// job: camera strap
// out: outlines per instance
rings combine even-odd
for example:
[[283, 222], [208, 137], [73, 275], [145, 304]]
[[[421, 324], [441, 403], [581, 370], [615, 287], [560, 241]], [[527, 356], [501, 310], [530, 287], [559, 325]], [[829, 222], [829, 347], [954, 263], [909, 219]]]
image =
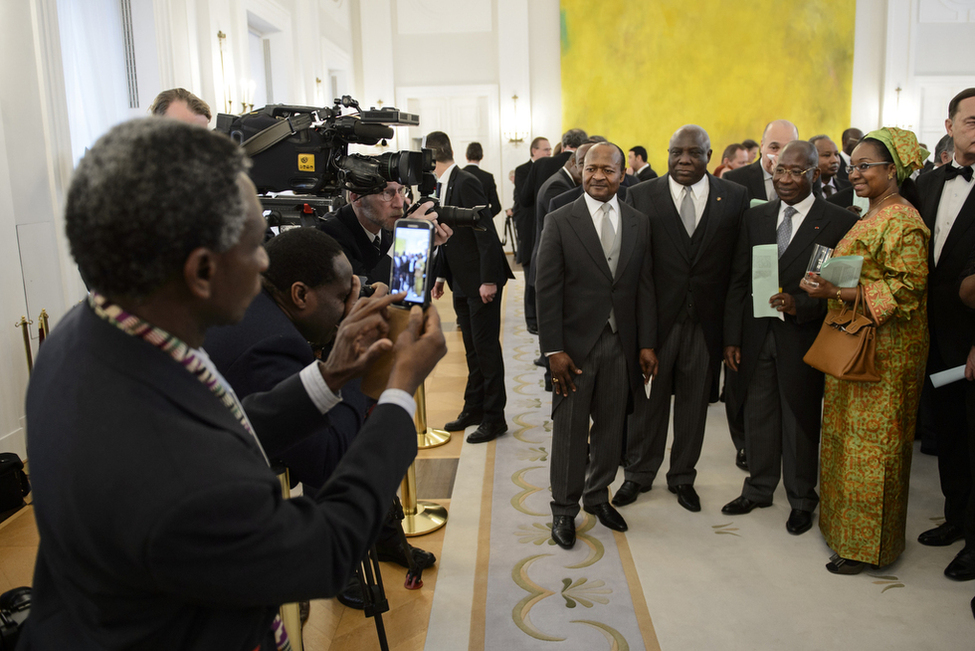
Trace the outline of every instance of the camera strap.
[[247, 155], [252, 157], [262, 152], [276, 144], [300, 131], [310, 128], [313, 122], [312, 116], [309, 112], [278, 120], [275, 124], [263, 130], [246, 140], [242, 145]]

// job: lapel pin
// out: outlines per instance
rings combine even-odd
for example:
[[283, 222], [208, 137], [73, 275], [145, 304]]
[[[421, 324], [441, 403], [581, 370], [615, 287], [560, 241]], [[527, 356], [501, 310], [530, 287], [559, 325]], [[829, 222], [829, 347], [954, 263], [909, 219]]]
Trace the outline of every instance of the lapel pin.
[[814, 229], [815, 230], [819, 230], [820, 227], [819, 226], [815, 226]]
[[716, 201], [720, 201], [721, 199], [721, 198], [719, 195], [717, 198], [716, 196]]

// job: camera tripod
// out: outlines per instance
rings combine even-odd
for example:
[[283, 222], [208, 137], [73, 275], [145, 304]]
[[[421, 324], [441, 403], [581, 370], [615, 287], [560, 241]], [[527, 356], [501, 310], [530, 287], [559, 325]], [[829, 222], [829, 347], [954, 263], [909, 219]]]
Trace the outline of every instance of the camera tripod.
[[[389, 611], [389, 605], [384, 590], [376, 546], [373, 545], [366, 556], [355, 568], [355, 574], [360, 586], [363, 600], [364, 617], [374, 617], [381, 651], [389, 650], [382, 614]], [[416, 563], [402, 527], [404, 513], [399, 498], [394, 496], [389, 518], [396, 521], [396, 541], [408, 562], [408, 569], [405, 582], [406, 589], [418, 589], [422, 587], [422, 569]]]

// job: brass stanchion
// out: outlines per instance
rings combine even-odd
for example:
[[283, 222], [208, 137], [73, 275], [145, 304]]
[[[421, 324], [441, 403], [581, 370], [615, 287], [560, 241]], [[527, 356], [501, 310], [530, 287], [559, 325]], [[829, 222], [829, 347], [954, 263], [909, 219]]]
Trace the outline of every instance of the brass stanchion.
[[433, 532], [445, 525], [448, 515], [446, 508], [441, 505], [431, 502], [416, 500], [416, 484], [415, 461], [409, 468], [401, 484], [401, 498], [404, 514], [404, 518], [402, 524], [405, 535], [409, 537], [424, 535]]
[[[299, 606], [296, 602], [280, 605], [279, 611], [281, 619], [287, 633], [290, 644], [293, 651], [303, 651], [302, 634], [302, 627]], [[273, 470], [278, 471], [278, 477], [281, 484], [282, 493], [285, 499], [290, 498], [290, 478], [288, 469], [277, 466]]]
[[415, 420], [418, 438], [418, 449], [429, 449], [443, 445], [450, 441], [451, 435], [449, 431], [431, 428], [427, 424], [425, 402], [425, 387], [422, 382], [415, 392], [416, 411]]
[[33, 362], [32, 349], [31, 349], [29, 325], [33, 323], [33, 321], [29, 321], [25, 316], [22, 316], [20, 321], [14, 324], [14, 327], [18, 327], [22, 328], [27, 364], [29, 373], [32, 372]]
[[39, 347], [50, 333], [49, 324], [49, 317], [45, 309], [42, 309], [39, 315], [39, 325], [38, 329], [39, 339]]

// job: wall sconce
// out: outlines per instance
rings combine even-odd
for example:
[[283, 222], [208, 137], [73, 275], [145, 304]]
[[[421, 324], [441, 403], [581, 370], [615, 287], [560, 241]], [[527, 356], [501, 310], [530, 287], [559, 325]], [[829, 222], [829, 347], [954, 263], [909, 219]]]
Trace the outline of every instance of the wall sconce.
[[523, 142], [527, 138], [529, 134], [528, 130], [523, 128], [523, 122], [520, 118], [517, 106], [518, 95], [516, 94], [512, 96], [512, 109], [511, 118], [507, 123], [513, 128], [502, 131], [502, 135], [509, 143], [517, 145]]

